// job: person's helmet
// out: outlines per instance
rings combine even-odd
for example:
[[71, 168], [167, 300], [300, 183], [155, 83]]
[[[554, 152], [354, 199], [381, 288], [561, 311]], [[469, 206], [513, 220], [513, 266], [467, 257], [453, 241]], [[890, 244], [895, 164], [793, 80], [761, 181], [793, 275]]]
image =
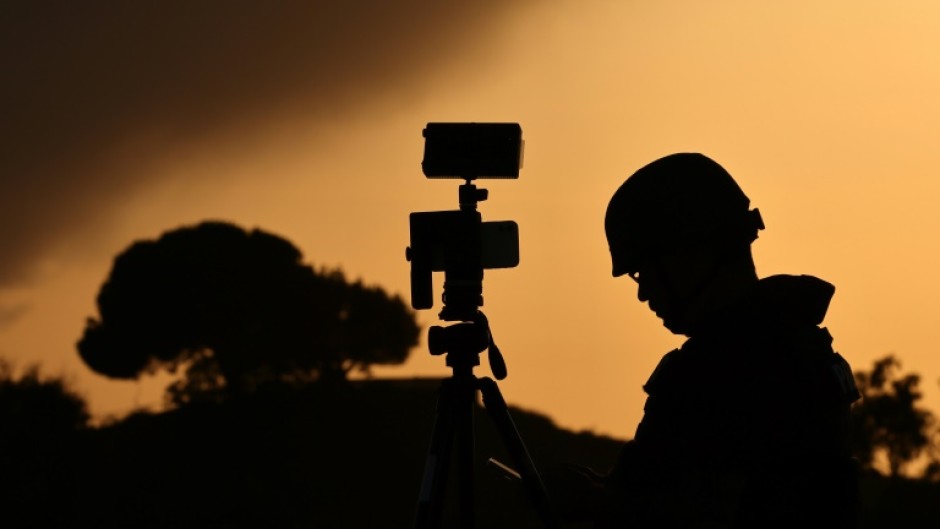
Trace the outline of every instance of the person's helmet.
[[605, 227], [612, 258], [614, 277], [636, 272], [643, 259], [660, 253], [687, 247], [749, 244], [757, 238], [757, 231], [764, 228], [758, 209], [749, 210], [749, 200], [727, 171], [717, 163], [704, 155], [695, 153], [679, 153], [664, 157], [641, 168], [625, 181], [612, 197], [606, 213]]

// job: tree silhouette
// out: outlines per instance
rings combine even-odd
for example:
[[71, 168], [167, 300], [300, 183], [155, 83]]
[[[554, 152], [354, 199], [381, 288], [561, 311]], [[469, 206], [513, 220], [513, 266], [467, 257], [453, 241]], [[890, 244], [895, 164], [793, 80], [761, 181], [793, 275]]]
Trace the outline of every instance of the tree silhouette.
[[[852, 425], [853, 453], [865, 467], [871, 468], [878, 453], [883, 453], [887, 459], [889, 476], [898, 477], [906, 465], [924, 454], [930, 455], [934, 448], [933, 431], [936, 421], [931, 412], [917, 405], [922, 396], [918, 388], [920, 377], [916, 374], [900, 375], [900, 362], [890, 355], [875, 362], [870, 372], [856, 372], [856, 381], [863, 399], [852, 408]], [[936, 465], [930, 464], [925, 477], [937, 472]]]
[[74, 525], [66, 513], [73, 514], [77, 510], [74, 500], [77, 462], [81, 436], [86, 433], [89, 417], [85, 401], [60, 377], [41, 376], [38, 365], [29, 366], [19, 372], [6, 360], [0, 359], [0, 485], [4, 527], [58, 527]]
[[206, 222], [166, 232], [157, 240], [138, 241], [116, 257], [111, 273], [96, 298], [101, 318], [90, 318], [78, 346], [79, 354], [91, 369], [114, 378], [134, 378], [152, 370], [186, 368], [186, 376], [169, 390], [170, 399], [180, 404], [200, 395], [243, 392], [269, 382], [297, 383], [321, 380], [344, 380], [351, 370], [368, 370], [370, 365], [403, 363], [420, 332], [413, 313], [398, 296], [390, 296], [380, 288], [347, 281], [339, 270], [316, 270], [302, 263], [300, 251], [284, 238], [256, 229], [249, 232], [224, 222]]
[[86, 426], [89, 418], [86, 404], [82, 398], [69, 389], [63, 379], [42, 377], [38, 365], [28, 366], [18, 377], [13, 367], [7, 360], [0, 359], [0, 443], [8, 442], [14, 439], [27, 439], [29, 444], [33, 444], [37, 440], [48, 439], [70, 433]]

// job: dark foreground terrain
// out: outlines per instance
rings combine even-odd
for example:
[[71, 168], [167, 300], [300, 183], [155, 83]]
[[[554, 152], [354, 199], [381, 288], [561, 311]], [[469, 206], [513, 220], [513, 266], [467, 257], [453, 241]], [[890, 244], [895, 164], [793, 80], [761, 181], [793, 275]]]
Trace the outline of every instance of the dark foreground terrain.
[[[437, 381], [414, 380], [363, 382], [339, 387], [271, 390], [221, 404], [196, 404], [161, 414], [136, 414], [109, 426], [72, 432], [4, 431], [0, 473], [2, 488], [2, 527], [187, 528], [392, 528], [411, 527], [435, 408]], [[936, 484], [866, 475], [862, 483], [864, 527], [933, 527], [940, 518], [940, 488]], [[603, 470], [615, 459], [622, 441], [559, 429], [547, 417], [514, 409], [515, 421], [537, 465], [543, 470], [571, 460]], [[481, 465], [477, 478], [478, 527], [540, 527], [518, 487], [481, 467], [491, 455], [509, 463], [484, 413], [477, 413], [477, 451]]]
[[[21, 436], [3, 454], [3, 527], [184, 528], [228, 527], [237, 528], [311, 527], [342, 528], [408, 527], [412, 524], [436, 402], [437, 381], [366, 382], [343, 387], [269, 391], [221, 404], [197, 404], [161, 414], [138, 414], [106, 427], [53, 436]], [[619, 441], [561, 430], [543, 416], [514, 410], [514, 418], [538, 465], [573, 460], [605, 468], [617, 456]], [[526, 526], [534, 517], [519, 489], [482, 468], [478, 476], [480, 527]], [[509, 462], [484, 413], [477, 413], [477, 452], [482, 462], [492, 455]]]

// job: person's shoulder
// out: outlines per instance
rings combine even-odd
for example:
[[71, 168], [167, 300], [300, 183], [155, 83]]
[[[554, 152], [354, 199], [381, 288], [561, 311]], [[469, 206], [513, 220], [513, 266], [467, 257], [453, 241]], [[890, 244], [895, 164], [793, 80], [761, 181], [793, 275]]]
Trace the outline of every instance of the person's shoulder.
[[777, 361], [776, 355], [785, 355], [789, 361], [798, 361], [832, 354], [832, 337], [826, 327], [821, 327], [836, 287], [824, 280], [811, 276], [776, 275], [759, 280], [747, 305], [745, 322], [735, 339], [748, 350], [760, 350], [769, 361]]
[[672, 384], [677, 377], [684, 366], [683, 354], [681, 349], [674, 349], [665, 354], [661, 359], [647, 381], [643, 386], [643, 390], [650, 395], [657, 393], [663, 388]]
[[835, 291], [834, 285], [816, 277], [808, 275], [775, 275], [760, 279], [757, 283], [747, 308], [755, 318], [768, 322], [777, 322], [782, 324], [804, 326], [817, 326], [822, 324]]
[[718, 350], [714, 350], [707, 340], [689, 339], [679, 348], [670, 351], [663, 356], [643, 387], [644, 391], [649, 395], [680, 395], [708, 391], [708, 387], [716, 383], [721, 383], [727, 368], [727, 361], [716, 354]]

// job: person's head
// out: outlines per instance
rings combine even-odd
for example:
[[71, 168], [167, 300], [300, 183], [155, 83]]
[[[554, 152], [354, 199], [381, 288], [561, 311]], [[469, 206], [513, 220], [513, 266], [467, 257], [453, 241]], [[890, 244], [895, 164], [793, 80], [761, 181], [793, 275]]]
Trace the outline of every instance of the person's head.
[[605, 226], [615, 277], [628, 275], [639, 283], [638, 297], [649, 305], [671, 331], [682, 334], [694, 332], [695, 324], [757, 280], [749, 246], [763, 226], [759, 211], [749, 209], [749, 200], [725, 169], [703, 154], [681, 153], [661, 158], [640, 169], [626, 180], [612, 197], [606, 213]]

